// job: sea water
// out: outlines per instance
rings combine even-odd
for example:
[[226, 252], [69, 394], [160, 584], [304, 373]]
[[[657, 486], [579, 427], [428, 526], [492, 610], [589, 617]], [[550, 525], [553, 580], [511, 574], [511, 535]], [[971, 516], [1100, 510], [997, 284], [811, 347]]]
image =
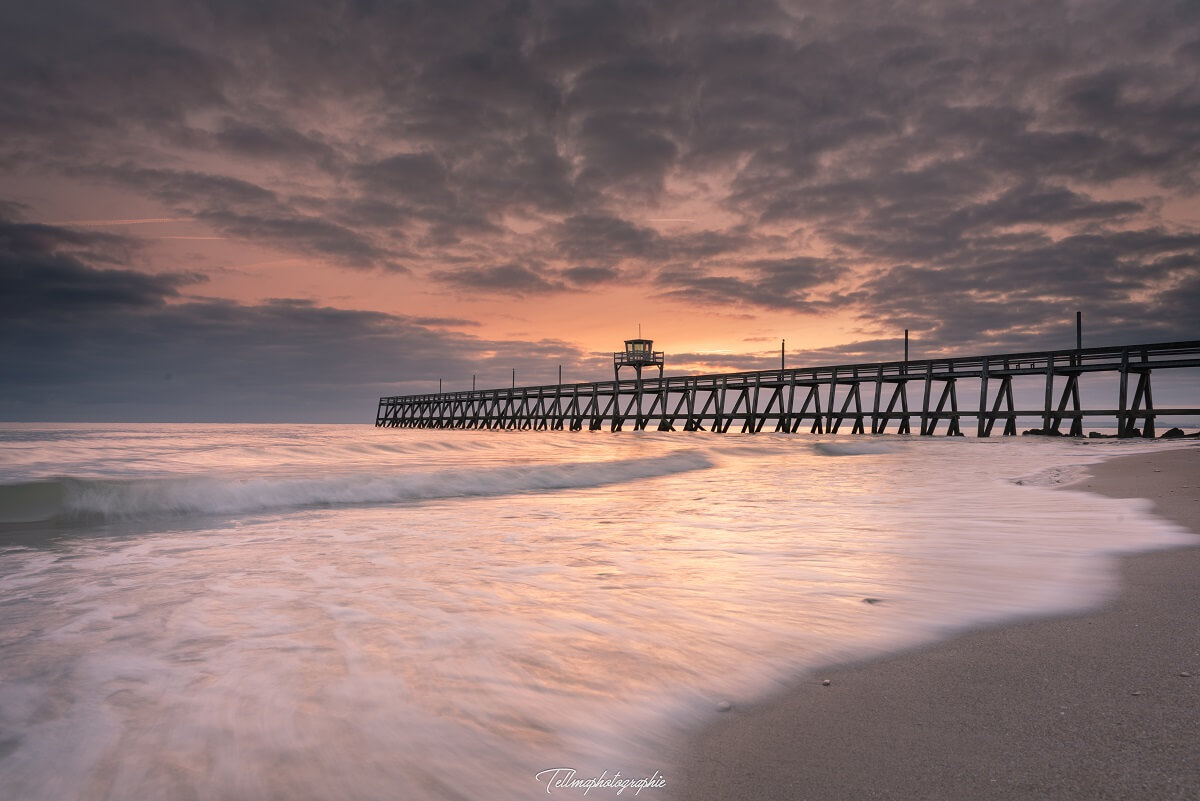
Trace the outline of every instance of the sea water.
[[[1118, 591], [1111, 554], [1191, 543], [1194, 536], [1152, 516], [1147, 503], [1054, 489], [1089, 463], [1154, 446], [1126, 441], [755, 435], [380, 430], [367, 426], [0, 426], [0, 797], [31, 801], [154, 799], [332, 801], [583, 798], [564, 778], [642, 780], [641, 798], [670, 798], [672, 753], [682, 735], [727, 708], [766, 694], [825, 664], [911, 647], [981, 624], [1090, 608]], [[614, 797], [620, 783], [591, 790], [587, 797]]]

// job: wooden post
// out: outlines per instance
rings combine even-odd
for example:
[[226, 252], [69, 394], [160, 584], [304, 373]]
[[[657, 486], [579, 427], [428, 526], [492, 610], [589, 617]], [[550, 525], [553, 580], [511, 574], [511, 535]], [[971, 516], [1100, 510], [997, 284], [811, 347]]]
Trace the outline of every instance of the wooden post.
[[[695, 417], [695, 430], [703, 430], [702, 422], [708, 412], [710, 406], [715, 406], [717, 395], [716, 384], [711, 382], [707, 390], [707, 396], [705, 401], [699, 412]], [[696, 393], [699, 391], [699, 378], [692, 378]], [[715, 422], [710, 425], [710, 433], [715, 430]]]
[[838, 368], [834, 366], [831, 375], [828, 399], [826, 430], [830, 433], [836, 433], [836, 429], [834, 425], [835, 394], [837, 383]]
[[693, 377], [689, 386], [689, 380], [685, 378], [684, 383], [684, 397], [687, 408], [687, 421], [684, 427], [684, 431], [691, 431], [695, 430], [694, 420], [695, 398], [697, 380]]
[[1128, 375], [1128, 349], [1122, 348], [1121, 361], [1119, 376], [1119, 396], [1118, 419], [1118, 437], [1127, 437], [1132, 426], [1127, 421], [1126, 413], [1127, 407]]
[[[1143, 437], [1151, 439], [1155, 437], [1155, 413], [1152, 396], [1151, 387], [1151, 374], [1150, 369], [1148, 366], [1140, 378], [1145, 381], [1144, 392], [1144, 405], [1145, 415], [1143, 429]], [[1144, 351], [1142, 356], [1145, 357]]]
[[1053, 396], [1054, 363], [1055, 359], [1054, 352], [1051, 352], [1046, 355], [1047, 362], [1045, 372], [1046, 376], [1044, 400], [1042, 433], [1049, 434], [1051, 429], [1051, 420]]
[[[1137, 370], [1139, 376], [1138, 383], [1129, 412], [1129, 423], [1131, 435], [1139, 414], [1143, 419], [1142, 438], [1151, 438], [1155, 437], [1155, 417], [1151, 389], [1151, 369], [1147, 363], [1143, 368]], [[1142, 350], [1140, 362], [1145, 363], [1149, 361], [1147, 350]]]
[[[726, 399], [727, 383], [727, 377], [722, 376], [721, 387], [715, 403], [715, 419], [710, 431], [718, 433], [724, 433], [727, 427], [724, 418], [724, 404]], [[717, 392], [715, 386], [713, 392]]]
[[[820, 406], [820, 385], [816, 370], [813, 370], [809, 396], [813, 400], [814, 413], [814, 421], [809, 433], [815, 433], [819, 434], [824, 433], [822, 412]], [[806, 398], [805, 407], [807, 407], [808, 400]]]
[[[860, 391], [861, 383], [858, 379], [858, 370], [856, 366], [853, 371], [853, 376], [854, 380], [851, 390], [855, 403], [855, 415], [851, 433], [854, 434], [864, 434], [863, 411]], [[844, 406], [848, 406], [849, 396]]]
[[926, 435], [929, 433], [927, 429], [930, 408], [932, 377], [932, 362], [927, 362], [922, 408], [920, 419], [920, 431], [921, 435]]
[[981, 379], [979, 396], [977, 428], [977, 437], [984, 437], [988, 436], [990, 432], [990, 427], [985, 426], [988, 393], [989, 375], [989, 358], [984, 356], [981, 367]]
[[877, 370], [873, 405], [872, 409], [871, 426], [872, 434], [881, 433], [878, 426], [879, 420], [881, 395], [883, 383], [883, 364], [879, 363]]
[[635, 382], [636, 405], [635, 430], [644, 430], [645, 423], [643, 415], [643, 399], [644, 387], [641, 372], [640, 364], [636, 369], [636, 384]]
[[783, 416], [781, 422], [785, 423], [782, 429], [778, 429], [788, 433], [792, 433], [796, 430], [793, 424], [793, 419], [796, 374], [793, 372], [788, 374], [788, 394], [786, 416]]
[[600, 412], [599, 395], [599, 384], [593, 382], [592, 387], [592, 396], [588, 406], [591, 411], [591, 417], [589, 421], [589, 430], [601, 431], [602, 425], [602, 417]]
[[[951, 416], [950, 425], [947, 434], [949, 436], [961, 436], [960, 418], [957, 401], [956, 386], [956, 378], [952, 376], [949, 380], [949, 390], [951, 409]], [[953, 372], [953, 361], [951, 364], [951, 372]]]
[[752, 433], [756, 433], [758, 424], [757, 416], [761, 383], [761, 374], [756, 374], [752, 400], [748, 403], [748, 414], [747, 418], [748, 430]]

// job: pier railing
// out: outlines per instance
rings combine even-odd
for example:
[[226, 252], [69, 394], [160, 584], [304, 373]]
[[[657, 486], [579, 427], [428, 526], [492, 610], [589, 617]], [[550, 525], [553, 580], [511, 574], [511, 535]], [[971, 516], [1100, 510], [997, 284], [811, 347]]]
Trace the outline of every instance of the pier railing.
[[[836, 433], [847, 424], [853, 433], [936, 433], [944, 421], [946, 435], [962, 434], [964, 421], [974, 421], [977, 436], [990, 436], [998, 425], [1002, 434], [1016, 435], [1018, 418], [1035, 420], [1041, 433], [1082, 436], [1085, 421], [1115, 426], [1120, 436], [1154, 436], [1159, 417], [1200, 416], [1200, 401], [1191, 408], [1155, 408], [1151, 384], [1152, 372], [1165, 369], [1200, 368], [1200, 341], [1178, 342], [728, 373], [380, 397], [375, 426], [388, 427], [547, 430], [643, 429], [727, 432], [733, 427], [743, 432]], [[1082, 408], [1080, 378], [1105, 374], [1116, 380], [1105, 407]], [[1015, 407], [1013, 381], [1020, 380], [1027, 396], [1031, 381], [1038, 381], [1038, 406]], [[974, 390], [971, 408], [959, 404], [961, 381]], [[910, 383], [918, 389], [917, 398], [910, 398]]]
[[636, 351], [632, 352], [624, 351], [613, 352], [614, 362], [614, 366], [659, 365], [664, 365], [665, 352], [661, 351]]

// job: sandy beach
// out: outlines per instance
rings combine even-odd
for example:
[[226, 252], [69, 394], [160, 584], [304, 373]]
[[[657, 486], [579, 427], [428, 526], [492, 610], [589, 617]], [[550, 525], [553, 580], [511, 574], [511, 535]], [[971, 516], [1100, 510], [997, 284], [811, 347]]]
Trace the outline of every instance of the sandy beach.
[[[685, 801], [720, 801], [912, 799], [958, 801], [981, 799], [1048, 799], [1068, 801], [1200, 799], [1200, 617], [1200, 548], [1192, 547], [1125, 557], [1120, 561], [1121, 593], [1110, 605], [1086, 615], [1022, 623], [965, 634], [943, 643], [867, 664], [830, 667], [767, 703], [730, 710], [692, 740], [672, 783], [672, 796]], [[1120, 458], [1096, 466], [1075, 488], [1121, 497], [1150, 497], [1160, 515], [1200, 533], [1200, 448], [1188, 447]]]

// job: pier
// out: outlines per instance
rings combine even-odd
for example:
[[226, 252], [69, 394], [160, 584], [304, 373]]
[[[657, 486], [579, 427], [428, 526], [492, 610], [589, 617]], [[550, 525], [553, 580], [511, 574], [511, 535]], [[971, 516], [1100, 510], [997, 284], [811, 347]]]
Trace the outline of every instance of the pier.
[[[1154, 437], [1161, 417], [1200, 416], [1200, 408], [1161, 408], [1154, 406], [1151, 377], [1155, 371], [1200, 367], [1200, 340], [1049, 351], [669, 377], [662, 376], [662, 355], [649, 349], [616, 354], [613, 381], [446, 392], [379, 398], [376, 427], [515, 430], [634, 430], [731, 432], [838, 433], [844, 428], [855, 434], [878, 433], [962, 435], [972, 425], [975, 436], [1017, 435], [1021, 418], [1035, 424], [1038, 433], [1081, 437], [1086, 423], [1115, 428], [1120, 437]], [[1082, 407], [1080, 379], [1095, 381], [1092, 376], [1102, 377], [1108, 402], [1101, 408]], [[619, 366], [646, 363], [659, 369], [659, 378], [620, 379]], [[1022, 381], [1023, 397], [1036, 385], [1039, 404], [1018, 409], [1014, 403], [1014, 380]]]

